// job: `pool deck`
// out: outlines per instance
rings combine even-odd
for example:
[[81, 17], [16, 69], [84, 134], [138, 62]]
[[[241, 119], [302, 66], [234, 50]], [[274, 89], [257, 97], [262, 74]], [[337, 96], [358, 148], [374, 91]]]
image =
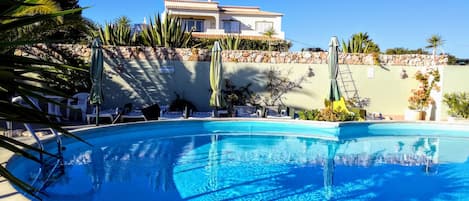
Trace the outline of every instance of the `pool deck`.
[[[464, 121], [450, 122], [442, 121], [438, 122], [430, 121], [420, 121], [416, 122], [410, 121], [374, 121], [352, 122], [323, 122], [313, 121], [293, 120], [277, 119], [239, 118], [233, 119], [229, 118], [217, 119], [205, 119], [195, 119], [196, 121], [199, 120], [203, 121], [208, 120], [236, 121], [244, 121], [248, 120], [261, 121], [282, 122], [291, 121], [314, 124], [314, 125], [338, 127], [341, 125], [359, 124], [366, 123], [420, 123], [435, 124], [441, 124], [451, 126], [464, 125], [464, 127], [469, 126], [469, 121]], [[29, 199], [24, 196], [20, 193], [4, 178], [0, 176], [0, 201], [25, 201]], [[5, 167], [8, 161], [13, 155], [13, 153], [0, 147], [0, 164]], [[83, 125], [81, 126], [67, 127], [67, 129], [74, 131], [82, 130], [86, 130], [96, 128], [92, 125]], [[31, 137], [25, 136], [23, 137], [16, 137], [15, 139], [28, 144], [33, 144], [35, 140]], [[53, 137], [52, 135], [47, 135], [39, 138], [42, 140], [47, 139]], [[108, 127], [117, 126], [123, 124], [115, 124], [111, 125], [104, 125], [99, 127]], [[134, 124], [145, 123], [145, 122], [133, 122], [128, 124]]]

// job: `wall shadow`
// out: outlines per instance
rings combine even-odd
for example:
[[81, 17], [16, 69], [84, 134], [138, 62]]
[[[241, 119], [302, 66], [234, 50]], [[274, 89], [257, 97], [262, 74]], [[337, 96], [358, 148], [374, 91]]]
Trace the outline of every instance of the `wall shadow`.
[[[174, 86], [178, 84], [178, 80], [190, 80], [192, 73], [183, 65], [176, 61], [175, 51], [166, 49], [158, 50], [151, 48], [142, 48], [138, 47], [136, 55], [126, 55], [128, 52], [122, 52], [120, 48], [111, 48], [105, 50], [105, 62], [106, 78], [104, 83], [105, 101], [104, 105], [107, 108], [119, 107], [126, 103], [131, 103], [136, 107], [145, 107], [157, 103], [160, 105], [168, 105], [175, 97], [175, 93]], [[161, 59], [155, 58], [155, 55], [160, 55]]]

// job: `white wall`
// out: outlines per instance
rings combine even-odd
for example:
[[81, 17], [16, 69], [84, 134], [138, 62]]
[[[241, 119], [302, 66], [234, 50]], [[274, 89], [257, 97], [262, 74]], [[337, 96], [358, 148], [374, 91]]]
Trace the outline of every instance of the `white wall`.
[[263, 22], [261, 21], [273, 22], [273, 27], [277, 34], [273, 37], [284, 39], [284, 33], [281, 29], [281, 23], [282, 17], [280, 16], [247, 16], [233, 15], [235, 16], [221, 14], [220, 17], [220, 28], [222, 29], [223, 24], [223, 20], [236, 20], [241, 22], [241, 34], [247, 34], [251, 35], [255, 34], [260, 36], [263, 33], [259, 33], [255, 30], [256, 26], [256, 22]]

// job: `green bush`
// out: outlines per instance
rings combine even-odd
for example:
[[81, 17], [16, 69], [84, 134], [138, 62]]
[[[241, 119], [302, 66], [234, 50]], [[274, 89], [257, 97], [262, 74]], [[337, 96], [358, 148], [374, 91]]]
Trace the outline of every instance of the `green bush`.
[[469, 118], [469, 94], [464, 92], [459, 92], [461, 93], [450, 93], [444, 94], [444, 97], [443, 102], [448, 105], [449, 108], [448, 113], [450, 115], [458, 116], [462, 117], [466, 119]]
[[330, 108], [328, 107], [320, 110], [314, 109], [310, 111], [305, 111], [299, 112], [299, 118], [302, 120], [306, 120], [325, 121], [329, 121], [333, 122], [340, 121], [355, 121], [360, 120], [359, 116], [354, 113], [349, 113], [343, 110], [335, 111], [334, 111]]
[[[269, 51], [269, 44], [267, 40], [240, 39], [235, 36], [231, 35], [221, 39], [194, 38], [192, 38], [188, 45], [190, 47], [195, 47], [203, 49], [211, 49], [215, 41], [220, 40], [224, 41], [227, 45], [230, 44], [231, 48], [222, 47], [226, 50], [228, 49], [237, 50], [250, 50]], [[276, 41], [271, 41], [271, 51], [288, 51], [291, 46], [292, 46], [291, 42], [284, 40], [280, 40]]]
[[187, 107], [188, 110], [193, 112], [197, 111], [197, 110], [194, 104], [191, 102], [183, 98], [181, 98], [177, 93], [176, 95], [176, 99], [172, 101], [169, 107], [169, 111], [185, 111], [183, 110]]

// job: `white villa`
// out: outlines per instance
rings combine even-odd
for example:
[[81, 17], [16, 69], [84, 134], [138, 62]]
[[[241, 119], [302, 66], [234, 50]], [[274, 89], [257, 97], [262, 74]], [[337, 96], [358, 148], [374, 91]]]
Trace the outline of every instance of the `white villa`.
[[275, 34], [271, 37], [274, 39], [285, 39], [285, 33], [281, 30], [282, 13], [278, 13], [263, 11], [258, 7], [238, 6], [220, 6], [218, 2], [194, 0], [165, 0], [165, 13], [167, 12], [172, 15], [182, 18], [186, 28], [194, 28], [193, 36], [203, 38], [217, 38], [229, 34], [239, 34], [242, 38], [255, 39], [265, 39], [264, 33], [268, 30], [273, 28]]

